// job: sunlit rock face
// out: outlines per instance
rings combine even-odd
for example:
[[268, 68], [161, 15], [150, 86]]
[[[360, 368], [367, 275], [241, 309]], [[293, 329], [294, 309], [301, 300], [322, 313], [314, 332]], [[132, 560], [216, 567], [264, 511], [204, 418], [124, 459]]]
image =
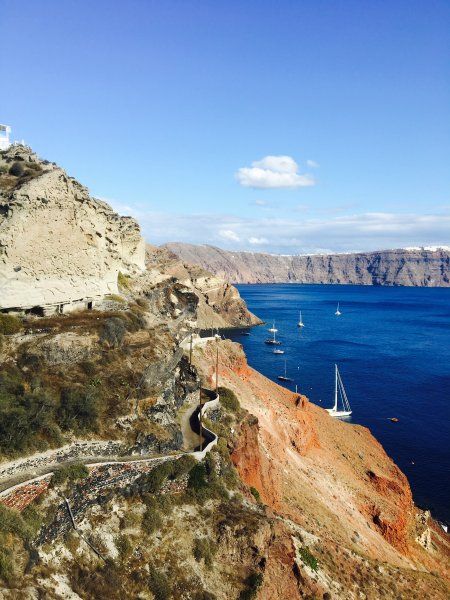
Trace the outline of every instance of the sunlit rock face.
[[145, 269], [145, 246], [137, 223], [133, 218], [119, 216], [109, 205], [90, 196], [88, 190], [58, 166], [40, 159], [26, 146], [12, 146], [0, 156], [0, 309], [21, 308], [74, 303], [116, 292], [118, 273], [132, 274]]
[[231, 283], [300, 283], [323, 284], [344, 284], [397, 286], [450, 287], [450, 251], [448, 247], [438, 248], [414, 248], [350, 254], [308, 255], [277, 255], [248, 252], [233, 252], [206, 245], [195, 245], [180, 243], [169, 243], [164, 246], [174, 253], [185, 263], [198, 265]]

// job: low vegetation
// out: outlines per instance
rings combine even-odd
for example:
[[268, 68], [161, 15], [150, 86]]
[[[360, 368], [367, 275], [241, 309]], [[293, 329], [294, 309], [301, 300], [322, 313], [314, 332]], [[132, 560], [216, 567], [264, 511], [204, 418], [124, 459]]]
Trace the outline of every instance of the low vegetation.
[[12, 315], [6, 314], [0, 314], [0, 334], [7, 335], [11, 335], [19, 332], [22, 328], [22, 321], [17, 317]]
[[301, 547], [299, 550], [300, 558], [301, 556], [302, 561], [314, 571], [317, 571], [318, 567], [318, 562], [316, 558], [310, 551], [307, 547]]
[[213, 562], [214, 555], [216, 552], [216, 547], [209, 538], [204, 537], [200, 538], [197, 538], [194, 540], [193, 553], [195, 559], [199, 562], [203, 560], [206, 567], [211, 569]]
[[239, 600], [252, 600], [256, 597], [261, 586], [263, 581], [263, 577], [262, 573], [254, 571], [247, 578], [245, 582], [246, 587], [241, 592], [239, 596]]
[[29, 507], [21, 513], [14, 509], [12, 509], [0, 504], [0, 578], [11, 584], [15, 580], [17, 564], [16, 553], [22, 551], [25, 544], [35, 536], [41, 524], [41, 520], [37, 512], [33, 507]]
[[51, 481], [52, 485], [60, 485], [66, 482], [66, 481], [73, 482], [83, 479], [88, 476], [89, 472], [87, 467], [81, 463], [76, 463], [60, 468], [54, 471]]
[[225, 410], [232, 413], [238, 413], [240, 409], [239, 401], [235, 393], [231, 390], [227, 388], [223, 387], [219, 387], [218, 390], [220, 401]]

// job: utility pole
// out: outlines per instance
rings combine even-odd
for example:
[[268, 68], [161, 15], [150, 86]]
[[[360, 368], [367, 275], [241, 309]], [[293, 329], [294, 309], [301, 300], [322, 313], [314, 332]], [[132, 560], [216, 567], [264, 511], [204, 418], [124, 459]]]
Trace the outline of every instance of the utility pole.
[[202, 390], [200, 386], [199, 395], [199, 426], [200, 446], [200, 452], [202, 451], [203, 447], [202, 426], [202, 410], [203, 406], [202, 401]]
[[216, 336], [216, 361], [215, 380], [215, 387], [216, 395], [218, 392], [218, 379], [219, 359], [219, 341], [220, 337], [217, 333]]

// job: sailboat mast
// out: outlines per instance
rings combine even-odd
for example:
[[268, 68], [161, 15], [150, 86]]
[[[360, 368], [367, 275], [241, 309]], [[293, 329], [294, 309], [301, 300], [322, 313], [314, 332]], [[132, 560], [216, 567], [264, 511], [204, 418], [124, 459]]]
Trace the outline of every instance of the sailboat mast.
[[335, 399], [334, 408], [335, 412], [337, 410], [338, 398], [338, 369], [336, 363], [335, 365]]

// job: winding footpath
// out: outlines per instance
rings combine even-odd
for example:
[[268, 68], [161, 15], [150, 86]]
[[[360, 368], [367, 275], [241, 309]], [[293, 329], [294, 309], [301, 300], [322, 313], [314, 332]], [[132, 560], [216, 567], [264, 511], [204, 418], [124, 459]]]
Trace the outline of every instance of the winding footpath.
[[[21, 510], [48, 487], [52, 474], [59, 468], [81, 462], [91, 469], [110, 466], [117, 467], [123, 466], [123, 470], [128, 476], [139, 475], [141, 470], [148, 471], [150, 466], [170, 460], [176, 460], [186, 454], [193, 456], [197, 461], [201, 461], [212, 448], [217, 444], [218, 438], [215, 433], [201, 425], [201, 417], [210, 409], [218, 406], [220, 400], [219, 394], [214, 391], [202, 388], [202, 393], [209, 399], [200, 406], [194, 406], [189, 416], [189, 425], [194, 434], [200, 437], [200, 430], [202, 435], [201, 444], [190, 451], [164, 455], [137, 455], [115, 457], [98, 455], [81, 455], [66, 460], [62, 460], [42, 465], [9, 477], [0, 482], [0, 502], [8, 506]], [[7, 464], [7, 471], [13, 471], [15, 464], [19, 466], [26, 463], [28, 459], [20, 459]], [[45, 457], [48, 453], [30, 457], [31, 461], [39, 461], [39, 457]], [[0, 465], [0, 473], [3, 466]], [[100, 442], [104, 445], [109, 443]]]

